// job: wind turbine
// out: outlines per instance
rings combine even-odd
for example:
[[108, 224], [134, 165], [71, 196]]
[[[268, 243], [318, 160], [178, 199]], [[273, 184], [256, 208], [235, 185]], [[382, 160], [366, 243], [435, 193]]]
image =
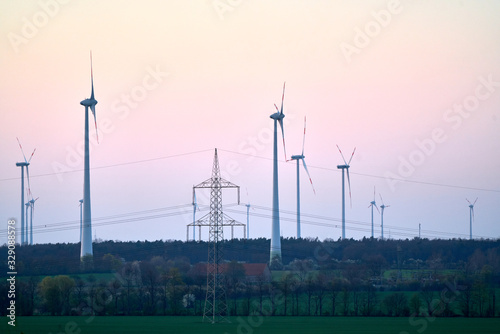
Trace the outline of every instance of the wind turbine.
[[380, 193], [379, 195], [380, 196], [382, 203], [381, 207], [380, 205], [381, 211], [381, 239], [384, 240], [383, 220], [384, 209], [388, 207], [390, 207], [390, 205], [385, 205], [382, 197]]
[[248, 190], [246, 187], [247, 201], [248, 201], [246, 205], [245, 205], [247, 209], [247, 231], [246, 235], [248, 241], [249, 238], [249, 211], [251, 206], [249, 201]]
[[28, 167], [33, 156], [36, 150], [34, 149], [28, 161], [27, 160], [20, 142], [18, 138], [16, 137], [17, 140], [22, 153], [23, 154], [24, 162], [20, 162], [16, 163], [16, 166], [21, 167], [21, 240], [20, 244], [23, 245], [27, 242], [27, 235], [25, 238], [25, 222], [24, 207], [25, 203], [24, 188], [24, 167], [26, 167], [27, 178], [28, 182], [28, 195], [30, 191], [29, 178], [29, 171]]
[[278, 161], [277, 154], [278, 156], [277, 141], [277, 124], [279, 123], [282, 132], [283, 144], [285, 155], [285, 161], [286, 159], [286, 152], [284, 136], [283, 119], [285, 116], [283, 112], [283, 107], [285, 87], [285, 82], [283, 88], [281, 110], [275, 105], [277, 112], [269, 116], [274, 120], [274, 132], [273, 155], [273, 183], [272, 228], [270, 256], [270, 262], [272, 262], [275, 257], [278, 257], [280, 263], [281, 261], [281, 250], [280, 229], [279, 206], [278, 181]]
[[198, 206], [196, 196], [196, 194], [193, 190], [193, 203], [192, 201], [193, 209], [193, 241], [195, 241], [195, 233], [196, 227], [195, 222], [196, 224], [196, 217], [195, 219], [196, 213], [196, 211], [199, 211], [199, 207]]
[[379, 213], [381, 213], [380, 212], [376, 204], [375, 199], [375, 186], [374, 189], [374, 194], [373, 201], [371, 201], [369, 206], [367, 207], [370, 208], [371, 206], [371, 238], [374, 238], [374, 213], [373, 208], [375, 207]]
[[470, 212], [470, 240], [472, 240], [472, 223], [474, 219], [474, 206], [477, 201], [478, 198], [477, 197], [473, 204], [467, 199], [466, 199], [469, 204]]
[[85, 123], [84, 127], [85, 135], [85, 145], [84, 168], [84, 185], [83, 208], [83, 222], [82, 231], [81, 254], [81, 258], [88, 255], [93, 256], [92, 243], [91, 209], [90, 194], [90, 170], [89, 147], [89, 115], [88, 111], [90, 107], [94, 118], [97, 135], [97, 127], [95, 109], [97, 102], [94, 97], [93, 75], [92, 62], [92, 53], [90, 53], [91, 73], [91, 97], [83, 100], [79, 103], [85, 107]]
[[337, 147], [343, 159], [345, 164], [343, 165], [338, 165], [337, 167], [338, 169], [342, 169], [342, 240], [346, 239], [345, 238], [345, 175], [345, 170], [347, 170], [347, 176], [349, 188], [349, 192], [351, 207], [352, 207], [351, 189], [350, 182], [349, 171], [350, 163], [352, 159], [356, 149], [355, 147], [351, 155], [349, 162], [346, 162], [346, 161], [338, 145], [337, 146]]
[[32, 245], [33, 245], [33, 224], [34, 206], [35, 202], [40, 198], [38, 197], [35, 199], [32, 198], [29, 202], [31, 210], [30, 215], [30, 229], [29, 227], [30, 233], [30, 239], [29, 244]]
[[315, 190], [309, 173], [305, 162], [304, 149], [306, 129], [306, 119], [304, 116], [304, 128], [303, 141], [302, 154], [300, 155], [293, 155], [291, 156], [291, 160], [297, 160], [297, 238], [301, 238], [300, 214], [300, 179], [299, 174], [300, 166], [300, 161], [302, 161], [305, 170], [309, 178], [314, 193], [315, 195]]
[[28, 239], [29, 231], [28, 227], [29, 227], [28, 223], [29, 219], [29, 213], [30, 203], [28, 199], [28, 202], [25, 203], [25, 207], [26, 213], [25, 212], [26, 222], [25, 235], [26, 239], [26, 243], [28, 243]]

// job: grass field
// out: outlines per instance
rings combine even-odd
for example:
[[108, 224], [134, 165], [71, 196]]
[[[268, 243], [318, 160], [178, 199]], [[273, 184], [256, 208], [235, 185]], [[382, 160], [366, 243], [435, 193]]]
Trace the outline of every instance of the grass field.
[[495, 333], [500, 333], [500, 318], [487, 319], [477, 318], [436, 318], [433, 322], [423, 318], [413, 319], [413, 327], [408, 318], [326, 317], [229, 317], [231, 323], [210, 324], [202, 321], [202, 317], [93, 317], [61, 317], [36, 316], [32, 317], [17, 317], [15, 327], [8, 325], [6, 316], [0, 325], [1, 333], [22, 333], [26, 334], [37, 333], [57, 334], [62, 333], [74, 334], [125, 333], [181, 333], [253, 334], [279, 333], [294, 334], [317, 333], [382, 334], [407, 334], [420, 333], [431, 334], [452, 333], [456, 334]]

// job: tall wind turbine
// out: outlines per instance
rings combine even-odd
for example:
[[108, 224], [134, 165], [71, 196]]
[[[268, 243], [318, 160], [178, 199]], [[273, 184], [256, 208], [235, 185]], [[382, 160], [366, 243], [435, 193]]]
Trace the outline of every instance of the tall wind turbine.
[[376, 204], [375, 199], [375, 186], [374, 188], [374, 192], [373, 201], [370, 202], [369, 209], [371, 206], [371, 238], [374, 238], [374, 213], [373, 208], [375, 207], [379, 213], [381, 213], [380, 212]]
[[284, 152], [286, 161], [286, 152], [284, 136], [283, 119], [285, 116], [283, 112], [283, 107], [285, 87], [285, 82], [283, 88], [281, 110], [275, 105], [277, 112], [269, 116], [274, 120], [274, 133], [273, 156], [273, 190], [272, 223], [271, 250], [270, 248], [270, 261], [271, 263], [276, 256], [281, 263], [281, 250], [280, 229], [279, 206], [278, 183], [278, 168], [277, 129], [277, 124], [279, 123], [282, 132]]
[[27, 178], [28, 182], [28, 194], [30, 190], [29, 181], [29, 172], [28, 167], [33, 156], [36, 150], [34, 149], [28, 161], [27, 160], [20, 142], [18, 138], [16, 138], [24, 158], [24, 162], [20, 162], [16, 163], [16, 166], [21, 167], [21, 240], [20, 244], [23, 245], [27, 242], [27, 235], [25, 238], [25, 220], [24, 207], [25, 203], [24, 188], [24, 167], [26, 167]]
[[300, 161], [302, 161], [305, 170], [309, 178], [314, 194], [315, 190], [309, 173], [305, 162], [304, 149], [306, 129], [306, 119], [304, 116], [304, 128], [303, 141], [302, 154], [300, 155], [292, 155], [291, 159], [293, 160], [297, 160], [297, 238], [301, 238], [300, 214], [300, 179], [299, 174], [300, 166]]
[[84, 127], [85, 135], [85, 146], [84, 169], [84, 181], [83, 216], [82, 238], [81, 247], [81, 259], [85, 256], [93, 256], [92, 243], [91, 209], [90, 192], [90, 170], [89, 147], [89, 108], [90, 108], [94, 117], [95, 125], [97, 135], [97, 127], [95, 109], [97, 102], [94, 97], [93, 75], [92, 62], [92, 53], [90, 53], [91, 73], [91, 97], [82, 101], [79, 103], [85, 107], [85, 123]]
[[472, 240], [472, 223], [474, 219], [474, 206], [477, 201], [478, 198], [477, 197], [473, 204], [467, 199], [466, 199], [469, 204], [470, 212], [470, 240]]
[[337, 167], [338, 169], [342, 169], [342, 240], [346, 239], [345, 238], [345, 175], [345, 171], [347, 171], [347, 176], [349, 188], [349, 193], [351, 206], [352, 208], [351, 190], [349, 172], [350, 163], [352, 159], [356, 149], [355, 147], [351, 155], [349, 162], [346, 162], [346, 161], [338, 145], [337, 146], [337, 147], [340, 153], [345, 164], [343, 165], [338, 165]]
[[382, 203], [381, 207], [380, 205], [381, 211], [381, 239], [384, 240], [384, 236], [383, 221], [384, 209], [388, 207], [390, 207], [390, 205], [385, 205], [382, 197], [380, 193], [379, 196], [380, 196]]
[[30, 225], [29, 229], [30, 233], [30, 238], [29, 245], [33, 245], [33, 224], [34, 206], [35, 202], [40, 198], [38, 197], [35, 199], [32, 198], [29, 202], [30, 206]]

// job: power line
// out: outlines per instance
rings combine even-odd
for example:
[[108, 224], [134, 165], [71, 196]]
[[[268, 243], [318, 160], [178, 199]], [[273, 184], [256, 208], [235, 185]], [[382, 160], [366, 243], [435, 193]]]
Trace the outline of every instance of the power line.
[[[402, 178], [393, 178], [390, 180], [394, 180], [399, 182], [403, 182], [419, 184], [435, 186], [444, 187], [472, 190], [492, 192], [500, 193], [500, 190], [494, 189], [479, 188], [462, 186], [456, 185], [444, 184], [422, 181], [414, 180], [410, 180]], [[247, 154], [233, 151], [229, 150], [219, 149], [221, 151], [246, 156], [252, 157], [264, 160], [272, 160], [271, 158], [263, 157], [256, 155]], [[356, 172], [351, 171], [350, 174], [374, 178], [382, 179], [386, 180], [387, 178], [384, 176]], [[318, 169], [330, 171], [335, 172], [339, 172], [338, 168], [332, 168], [312, 165], [308, 164], [308, 167]], [[286, 163], [286, 161], [281, 160], [280, 163]]]
[[[154, 158], [126, 162], [108, 165], [102, 166], [92, 167], [89, 169], [94, 170], [103, 169], [122, 166], [136, 164], [161, 160], [191, 155], [212, 151], [211, 149], [205, 149], [207, 150], [202, 150], [172, 155]], [[30, 178], [42, 177], [49, 176], [79, 172], [83, 171], [85, 169], [74, 169], [76, 170], [58, 172], [42, 174], [31, 175]], [[0, 179], [0, 182], [5, 181], [19, 180], [21, 178], [19, 177]]]
[[[213, 151], [211, 149], [202, 150], [178, 154], [160, 157], [114, 164], [96, 167], [92, 167], [91, 170], [103, 169], [123, 166], [143, 163], [167, 159]], [[394, 181], [425, 185], [441, 187], [489, 192], [500, 193], [500, 190], [494, 189], [480, 188], [463, 186], [459, 185], [445, 184], [400, 178], [393, 178]], [[30, 178], [42, 177], [79, 172], [83, 171], [83, 169], [75, 169], [75, 170], [42, 174], [30, 175]], [[272, 161], [272, 159], [270, 158], [223, 149], [219, 149], [220, 151], [265, 160]], [[351, 174], [355, 175], [386, 180], [387, 178], [384, 176], [362, 173], [350, 171]], [[313, 165], [308, 165], [308, 167], [318, 169], [339, 173], [338, 169]], [[19, 180], [21, 177], [10, 178], [0, 179], [0, 182], [5, 181]], [[280, 160], [279, 163], [287, 163], [286, 161]]]
[[[92, 226], [97, 227], [122, 224], [134, 222], [174, 217], [188, 214], [191, 215], [191, 210], [181, 210], [191, 208], [193, 204], [183, 204], [174, 206], [125, 213], [95, 218], [93, 220]], [[316, 226], [332, 229], [341, 229], [341, 219], [313, 214], [303, 213], [301, 215], [304, 219], [300, 220], [306, 225]], [[33, 234], [44, 233], [51, 233], [79, 229], [80, 220], [74, 220], [34, 226], [33, 229]], [[412, 238], [418, 236], [418, 229], [391, 225], [386, 225], [385, 229], [391, 229], [391, 234], [403, 237]], [[469, 234], [428, 230], [422, 230], [423, 236], [434, 238], [467, 238]], [[362, 221], [346, 220], [346, 228], [350, 231], [365, 232], [367, 233], [371, 232], [371, 223]], [[232, 203], [224, 205], [224, 211], [244, 215], [246, 215], [246, 209], [243, 204]], [[288, 210], [280, 210], [281, 220], [285, 222], [296, 223], [296, 217], [287, 217], [286, 215], [296, 216], [296, 212]], [[272, 214], [251, 212], [249, 216], [266, 219], [271, 219]], [[253, 205], [254, 208], [264, 211], [272, 212], [272, 208]], [[0, 230], [0, 237], [7, 237], [7, 230]], [[489, 239], [490, 237], [474, 235], [477, 238]], [[160, 213], [163, 211], [171, 211], [174, 210], [180, 210], [181, 211], [167, 212]], [[380, 232], [378, 225], [375, 231]], [[201, 207], [200, 212], [206, 209]], [[243, 210], [236, 210], [239, 208]]]

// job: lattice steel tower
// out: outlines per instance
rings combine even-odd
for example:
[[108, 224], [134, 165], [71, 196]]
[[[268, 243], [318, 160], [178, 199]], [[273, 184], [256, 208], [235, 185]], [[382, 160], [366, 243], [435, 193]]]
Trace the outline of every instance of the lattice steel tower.
[[221, 178], [217, 152], [215, 148], [215, 152], [211, 178], [194, 187], [193, 191], [197, 188], [210, 188], [210, 194], [209, 244], [208, 251], [207, 278], [207, 286], [206, 297], [203, 316], [203, 321], [207, 320], [212, 323], [219, 322], [228, 322], [227, 315], [227, 306], [225, 289], [224, 274], [222, 269], [223, 255], [222, 243], [223, 239], [223, 222], [224, 216], [222, 208], [222, 188], [236, 188], [238, 192], [238, 205], [239, 203], [239, 186]]

